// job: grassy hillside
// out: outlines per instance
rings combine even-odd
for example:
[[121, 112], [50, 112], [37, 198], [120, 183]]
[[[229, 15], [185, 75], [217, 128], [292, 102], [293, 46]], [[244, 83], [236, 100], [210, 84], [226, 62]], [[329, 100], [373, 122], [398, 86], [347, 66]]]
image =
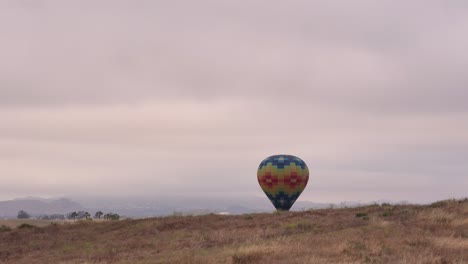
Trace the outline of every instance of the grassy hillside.
[[13, 263], [441, 263], [468, 263], [468, 200], [461, 201], [444, 201], [426, 206], [393, 206], [389, 205], [344, 209], [330, 209], [299, 212], [287, 212], [268, 214], [255, 214], [235, 216], [208, 215], [202, 216], [183, 216], [95, 223], [90, 221], [60, 225], [55, 224], [44, 227], [0, 228], [0, 262]]
[[23, 224], [34, 225], [32, 226], [41, 227], [45, 227], [52, 224], [58, 224], [73, 223], [73, 221], [71, 220], [51, 220], [31, 219], [10, 219], [6, 220], [0, 220], [0, 226], [5, 226], [3, 227], [15, 228]]

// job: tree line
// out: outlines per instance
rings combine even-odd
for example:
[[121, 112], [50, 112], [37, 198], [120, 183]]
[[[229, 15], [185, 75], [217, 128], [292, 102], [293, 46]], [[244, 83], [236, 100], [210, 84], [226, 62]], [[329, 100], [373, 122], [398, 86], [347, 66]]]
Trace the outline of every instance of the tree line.
[[[108, 220], [118, 220], [120, 219], [120, 215], [115, 213], [110, 212], [105, 214], [101, 211], [97, 211], [94, 215], [93, 219], [90, 213], [86, 211], [75, 211], [65, 214], [54, 214], [46, 215], [46, 214], [38, 216], [37, 219], [54, 220], [63, 220], [67, 219], [72, 220], [85, 220], [100, 219], [102, 218]], [[19, 219], [26, 219], [31, 218], [31, 215], [25, 211], [24, 210], [20, 210], [17, 215], [18, 220]]]

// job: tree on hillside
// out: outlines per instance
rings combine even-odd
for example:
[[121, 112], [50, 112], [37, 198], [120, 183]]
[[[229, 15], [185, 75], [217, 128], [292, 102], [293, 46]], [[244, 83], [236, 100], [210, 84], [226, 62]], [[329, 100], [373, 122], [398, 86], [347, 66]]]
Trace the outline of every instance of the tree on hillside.
[[86, 217], [86, 213], [88, 212], [82, 211], [78, 211], [77, 214], [76, 218], [80, 220]]
[[86, 220], [90, 219], [91, 216], [89, 212], [85, 212], [85, 214], [84, 215]]
[[78, 213], [76, 212], [72, 212], [68, 214], [67, 213], [67, 218], [70, 219], [71, 219], [75, 220], [78, 215]]
[[95, 213], [95, 218], [100, 219], [101, 217], [104, 213], [101, 211], [99, 211]]
[[104, 215], [104, 219], [109, 220], [118, 220], [120, 219], [120, 215], [112, 213], [108, 213]]
[[22, 210], [21, 209], [18, 213], [17, 218], [20, 219], [26, 219], [30, 218], [30, 216], [26, 211]]

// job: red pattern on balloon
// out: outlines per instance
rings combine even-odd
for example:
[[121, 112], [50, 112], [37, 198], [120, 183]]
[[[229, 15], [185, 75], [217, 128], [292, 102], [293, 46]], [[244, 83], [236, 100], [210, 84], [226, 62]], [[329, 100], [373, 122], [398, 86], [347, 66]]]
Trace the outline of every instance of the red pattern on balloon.
[[302, 184], [303, 182], [302, 178], [295, 172], [291, 172], [291, 174], [286, 176], [284, 179], [284, 184], [288, 186], [293, 189]]
[[266, 186], [271, 189], [272, 188], [276, 186], [279, 182], [278, 177], [277, 177], [273, 175], [272, 176], [270, 172], [267, 172], [260, 180], [263, 186]]

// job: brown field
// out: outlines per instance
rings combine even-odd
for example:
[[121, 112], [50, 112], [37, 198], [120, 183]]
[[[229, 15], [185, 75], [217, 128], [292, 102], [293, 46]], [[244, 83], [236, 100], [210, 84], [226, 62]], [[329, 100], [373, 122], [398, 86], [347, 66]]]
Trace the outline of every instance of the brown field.
[[439, 202], [426, 206], [404, 205], [395, 206], [387, 205], [381, 206], [377, 205], [358, 208], [314, 210], [301, 212], [287, 212], [268, 214], [254, 214], [234, 216], [209, 215], [201, 216], [178, 216], [147, 219], [98, 222], [88, 221], [60, 225], [54, 224], [43, 227], [31, 227], [0, 230], [0, 262], [7, 263], [325, 263], [468, 263], [468, 200], [459, 201], [451, 200]]
[[11, 228], [15, 228], [21, 225], [22, 224], [27, 224], [32, 225], [38, 227], [44, 227], [50, 225], [54, 223], [59, 224], [70, 223], [74, 221], [72, 220], [49, 220], [29, 219], [10, 219], [6, 220], [0, 220], [0, 226], [6, 226]]

